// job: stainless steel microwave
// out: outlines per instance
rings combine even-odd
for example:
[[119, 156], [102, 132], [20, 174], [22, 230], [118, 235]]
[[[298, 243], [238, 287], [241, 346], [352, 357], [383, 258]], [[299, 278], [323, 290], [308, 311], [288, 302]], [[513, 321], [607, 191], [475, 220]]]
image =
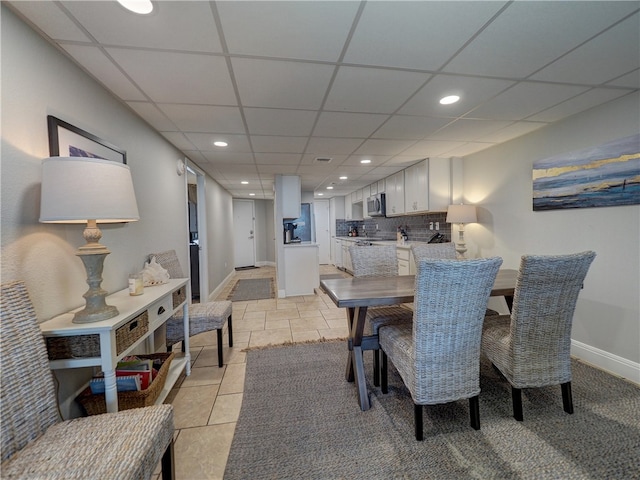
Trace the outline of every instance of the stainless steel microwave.
[[384, 216], [386, 215], [385, 200], [385, 193], [380, 193], [373, 196], [367, 198], [366, 205], [367, 215], [371, 217]]

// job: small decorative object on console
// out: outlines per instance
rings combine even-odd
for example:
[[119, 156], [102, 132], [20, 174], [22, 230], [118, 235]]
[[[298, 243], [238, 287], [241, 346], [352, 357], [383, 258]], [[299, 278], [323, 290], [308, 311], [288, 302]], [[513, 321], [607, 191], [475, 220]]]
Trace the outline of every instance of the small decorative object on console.
[[161, 266], [161, 265], [157, 263], [155, 256], [153, 256], [149, 262], [145, 263], [145, 266], [141, 273], [142, 275], [144, 286], [151, 286], [163, 284], [168, 283], [170, 277], [168, 271]]

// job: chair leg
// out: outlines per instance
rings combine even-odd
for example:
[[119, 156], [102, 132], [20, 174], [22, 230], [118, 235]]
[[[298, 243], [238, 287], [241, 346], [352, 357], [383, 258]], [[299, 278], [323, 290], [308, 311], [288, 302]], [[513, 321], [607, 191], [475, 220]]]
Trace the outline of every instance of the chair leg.
[[223, 353], [222, 328], [220, 328], [216, 330], [217, 335], [218, 357], [218, 361], [219, 367], [220, 369], [223, 365]]
[[469, 398], [470, 419], [470, 423], [472, 427], [476, 430], [480, 430], [480, 424], [479, 401], [479, 396], [478, 395]]
[[228, 333], [229, 347], [233, 347], [233, 343], [232, 326], [232, 315], [229, 315], [227, 322], [228, 324]]
[[569, 414], [573, 414], [573, 404], [572, 399], [571, 382], [567, 382], [562, 384], [561, 385], [562, 394], [563, 402], [563, 407], [565, 412]]
[[388, 359], [387, 354], [382, 350], [378, 350], [381, 352], [382, 358], [381, 381], [381, 390], [384, 394], [388, 393]]
[[174, 447], [173, 438], [164, 453], [161, 460], [162, 476], [162, 480], [173, 480], [175, 477], [175, 470]]
[[518, 421], [523, 421], [522, 399], [521, 394], [521, 389], [516, 388], [512, 386], [512, 392], [513, 414], [514, 418]]
[[423, 409], [422, 405], [414, 404], [415, 429], [415, 436], [417, 441], [423, 441]]
[[380, 357], [379, 350], [373, 350], [374, 370], [373, 379], [373, 383], [376, 387], [380, 386]]
[[182, 353], [185, 353], [185, 343], [184, 339], [181, 343], [181, 349]]

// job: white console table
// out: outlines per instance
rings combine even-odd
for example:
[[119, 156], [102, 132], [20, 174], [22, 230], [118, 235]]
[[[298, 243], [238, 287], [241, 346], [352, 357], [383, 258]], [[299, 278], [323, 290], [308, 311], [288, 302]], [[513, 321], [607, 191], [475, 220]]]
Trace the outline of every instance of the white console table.
[[[105, 399], [108, 412], [118, 412], [118, 402], [115, 369], [117, 364], [124, 356], [128, 355], [138, 346], [145, 342], [147, 352], [153, 353], [154, 333], [161, 326], [176, 312], [182, 307], [184, 316], [184, 333], [185, 351], [184, 355], [173, 360], [163, 389], [156, 403], [162, 403], [183, 370], [190, 376], [189, 331], [188, 302], [186, 299], [189, 279], [170, 279], [169, 283], [145, 288], [143, 294], [138, 296], [130, 296], [127, 288], [106, 297], [107, 304], [116, 306], [119, 312], [117, 316], [107, 320], [92, 323], [80, 324], [72, 323], [74, 311], [66, 313], [40, 324], [41, 331], [47, 342], [64, 342], [94, 345], [88, 353], [77, 347], [69, 348], [69, 353], [60, 358], [51, 359], [53, 351], [49, 350], [51, 370], [98, 366], [104, 371], [105, 387]], [[122, 340], [122, 333], [136, 330], [135, 340]], [[74, 337], [61, 339], [59, 337]]]

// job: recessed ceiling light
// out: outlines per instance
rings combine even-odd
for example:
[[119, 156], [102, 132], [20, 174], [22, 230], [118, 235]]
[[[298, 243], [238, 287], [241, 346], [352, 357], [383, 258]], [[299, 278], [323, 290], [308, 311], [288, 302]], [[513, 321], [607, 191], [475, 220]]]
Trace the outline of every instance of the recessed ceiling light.
[[339, 179], [342, 180], [346, 180], [349, 178], [346, 176], [340, 176]]
[[319, 193], [316, 195], [321, 196], [325, 195], [323, 194], [325, 193]]
[[335, 188], [332, 186], [329, 186], [325, 187], [329, 190], [331, 190]]
[[249, 193], [249, 196], [255, 196], [255, 193]]
[[135, 13], [142, 14], [150, 14], [153, 10], [153, 3], [149, 0], [118, 0], [118, 3], [122, 5], [125, 8]]
[[456, 95], [449, 95], [451, 96], [446, 96], [440, 99], [439, 103], [443, 105], [447, 105], [455, 103], [459, 101], [460, 97]]
[[228, 146], [228, 143], [223, 141], [216, 141], [215, 140], [214, 145], [220, 147], [224, 147]]
[[364, 159], [359, 161], [361, 162], [359, 163], [363, 164], [367, 164], [371, 163], [371, 160], [369, 159]]
[[247, 181], [241, 181], [241, 184], [246, 185], [250, 183]]

